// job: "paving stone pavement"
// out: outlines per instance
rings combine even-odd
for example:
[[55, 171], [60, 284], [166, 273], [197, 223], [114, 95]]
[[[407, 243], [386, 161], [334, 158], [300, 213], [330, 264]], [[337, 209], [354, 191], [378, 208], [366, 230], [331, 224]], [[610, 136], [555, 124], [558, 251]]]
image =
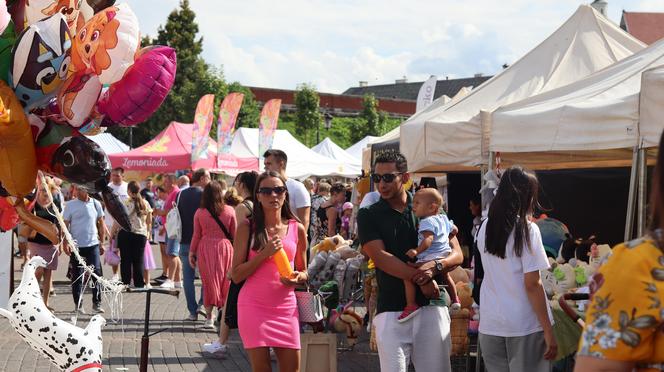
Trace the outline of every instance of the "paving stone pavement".
[[[153, 294], [150, 318], [150, 332], [164, 330], [150, 337], [150, 359], [148, 371], [162, 372], [171, 371], [250, 371], [250, 365], [236, 330], [232, 332], [229, 342], [230, 351], [226, 359], [215, 359], [202, 354], [202, 343], [211, 342], [216, 339], [216, 332], [202, 329], [203, 321], [192, 322], [183, 320], [186, 315], [184, 293], [178, 298], [166, 295]], [[102, 303], [106, 311], [107, 325], [103, 328], [104, 348], [103, 371], [138, 371], [141, 337], [143, 333], [145, 309], [145, 293], [125, 293], [122, 298], [122, 322], [116, 323], [110, 321], [108, 304]], [[5, 318], [0, 319], [0, 371], [58, 371], [49, 361], [30, 348], [16, 333]], [[338, 364], [338, 371], [350, 371], [372, 372], [380, 370], [377, 354], [369, 351], [368, 338], [364, 333], [352, 351], [340, 351], [337, 356]], [[58, 269], [54, 274], [56, 296], [51, 297], [49, 304], [55, 309], [55, 315], [62, 319], [72, 320], [74, 306], [68, 281], [65, 276], [68, 260], [67, 256], [61, 255]], [[15, 259], [15, 285], [20, 282], [21, 275], [19, 259]], [[84, 296], [84, 309], [92, 309], [91, 296], [89, 288]], [[90, 319], [90, 315], [79, 315], [78, 326], [85, 327]], [[106, 277], [111, 277], [111, 268], [104, 265], [103, 270]], [[161, 269], [153, 271], [154, 276], [160, 275]], [[158, 249], [155, 249], [155, 258], [159, 258]], [[198, 284], [197, 292], [201, 290]]]

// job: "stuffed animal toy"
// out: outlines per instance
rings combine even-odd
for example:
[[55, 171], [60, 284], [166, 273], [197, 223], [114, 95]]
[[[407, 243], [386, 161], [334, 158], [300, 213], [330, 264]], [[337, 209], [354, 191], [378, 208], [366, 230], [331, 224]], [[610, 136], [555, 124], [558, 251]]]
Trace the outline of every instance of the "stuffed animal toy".
[[341, 235], [334, 235], [336, 236], [326, 238], [311, 248], [312, 255], [323, 251], [331, 252], [343, 246], [352, 246], [352, 240], [344, 240]]
[[567, 292], [571, 289], [576, 287], [576, 274], [573, 267], [568, 263], [564, 264], [558, 265], [554, 268], [553, 272], [556, 282], [558, 289], [557, 294], [562, 294]]
[[470, 310], [473, 303], [472, 294], [472, 290], [469, 283], [459, 281], [456, 284], [457, 293], [459, 298], [462, 309], [466, 309]]
[[462, 268], [459, 266], [450, 272], [450, 275], [454, 283], [461, 282], [466, 283], [470, 283], [470, 279], [467, 272]]
[[311, 280], [311, 284], [315, 287], [317, 287], [326, 282], [330, 280], [334, 277], [335, 270], [337, 265], [341, 259], [339, 253], [333, 252], [329, 253], [326, 261], [322, 269], [314, 277], [310, 276]]
[[595, 241], [596, 237], [594, 235], [589, 237], [588, 239], [574, 239], [568, 232], [566, 235], [567, 239], [562, 244], [557, 258], [557, 262], [562, 264], [568, 262], [574, 258], [588, 263], [589, 262], [591, 247], [596, 244]]
[[307, 268], [309, 278], [314, 278], [324, 267], [328, 257], [328, 252], [324, 251], [325, 252], [320, 252], [316, 254], [309, 265], [308, 270]]
[[334, 280], [338, 283], [338, 288], [340, 296], [340, 300], [341, 298], [343, 301], [342, 293], [344, 293], [344, 281], [346, 269], [347, 265], [345, 260], [340, 259], [337, 264], [334, 270], [333, 279]]
[[350, 299], [351, 295], [353, 281], [355, 280], [358, 273], [362, 264], [363, 257], [362, 255], [346, 260], [346, 269], [344, 279], [344, 283], [342, 287], [343, 291], [340, 290], [340, 297], [345, 300]]
[[356, 344], [358, 335], [361, 330], [363, 325], [363, 321], [362, 317], [357, 314], [352, 308], [346, 307], [339, 313], [335, 320], [334, 325], [334, 329], [340, 332], [344, 332], [346, 335], [348, 345], [352, 347]]

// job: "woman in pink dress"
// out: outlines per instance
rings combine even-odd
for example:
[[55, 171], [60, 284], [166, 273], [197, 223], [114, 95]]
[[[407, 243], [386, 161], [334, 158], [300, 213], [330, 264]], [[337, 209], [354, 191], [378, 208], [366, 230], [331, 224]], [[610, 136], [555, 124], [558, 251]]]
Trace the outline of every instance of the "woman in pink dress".
[[[235, 242], [232, 275], [232, 280], [237, 283], [246, 280], [239, 294], [237, 306], [239, 332], [248, 355], [254, 372], [271, 371], [269, 348], [274, 348], [280, 372], [298, 372], [300, 367], [300, 340], [297, 304], [294, 292], [294, 286], [307, 281], [305, 253], [307, 241], [303, 225], [299, 223], [289, 208], [286, 196], [287, 192], [286, 181], [278, 172], [265, 172], [259, 176], [254, 193], [255, 203], [253, 217], [250, 222], [239, 225]], [[296, 270], [290, 278], [280, 278], [273, 256], [280, 249], [284, 249], [291, 264], [295, 264]], [[253, 243], [248, 251], [249, 241]]]
[[[204, 188], [201, 200], [201, 205], [194, 215], [194, 231], [190, 247], [189, 258], [189, 264], [194, 268], [198, 265], [203, 286], [203, 299], [207, 317], [205, 327], [214, 328], [212, 316], [212, 306], [223, 309], [230, 284], [227, 278], [233, 258], [233, 247], [231, 242], [236, 228], [236, 222], [234, 208], [223, 204], [221, 183], [213, 180]], [[215, 219], [214, 215], [218, 218], [219, 224]]]

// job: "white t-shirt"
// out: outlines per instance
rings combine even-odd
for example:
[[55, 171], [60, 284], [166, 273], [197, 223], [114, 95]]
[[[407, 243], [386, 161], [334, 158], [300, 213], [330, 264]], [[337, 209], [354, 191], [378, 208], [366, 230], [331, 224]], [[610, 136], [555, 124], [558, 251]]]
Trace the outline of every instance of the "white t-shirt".
[[289, 197], [289, 204], [290, 208], [294, 215], [297, 215], [297, 209], [311, 206], [311, 198], [309, 193], [301, 182], [291, 178], [287, 178], [286, 185], [288, 191]]
[[[516, 337], [528, 335], [543, 330], [527, 297], [524, 281], [524, 273], [548, 269], [549, 265], [538, 226], [533, 223], [528, 223], [530, 235], [531, 249], [524, 247], [521, 258], [514, 255], [514, 230], [507, 240], [506, 258], [502, 259], [486, 252], [486, 232], [487, 220], [481, 227], [478, 235], [477, 244], [481, 257], [484, 270], [484, 278], [482, 282], [480, 293], [480, 320], [479, 332], [488, 335], [506, 337]], [[553, 324], [551, 309], [547, 307], [549, 318]]]
[[363, 208], [368, 207], [372, 205], [380, 200], [380, 193], [376, 191], [372, 191], [364, 195], [363, 199], [360, 204], [360, 208]]
[[[128, 192], [128, 183], [124, 181], [120, 185], [116, 185], [112, 182], [107, 185], [112, 189], [114, 194], [118, 195], [121, 202], [125, 203], [129, 199]], [[107, 226], [109, 230], [113, 227], [114, 219], [106, 210], [105, 205], [104, 207], [105, 212], [104, 221], [105, 225]]]

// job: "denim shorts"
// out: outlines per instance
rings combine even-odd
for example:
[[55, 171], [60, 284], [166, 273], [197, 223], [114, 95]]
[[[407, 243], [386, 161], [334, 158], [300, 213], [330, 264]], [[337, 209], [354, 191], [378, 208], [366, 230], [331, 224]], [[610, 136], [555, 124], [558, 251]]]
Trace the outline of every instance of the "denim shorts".
[[174, 239], [166, 238], [166, 253], [170, 256], [176, 257], [179, 256], [180, 246], [180, 245], [179, 241]]

